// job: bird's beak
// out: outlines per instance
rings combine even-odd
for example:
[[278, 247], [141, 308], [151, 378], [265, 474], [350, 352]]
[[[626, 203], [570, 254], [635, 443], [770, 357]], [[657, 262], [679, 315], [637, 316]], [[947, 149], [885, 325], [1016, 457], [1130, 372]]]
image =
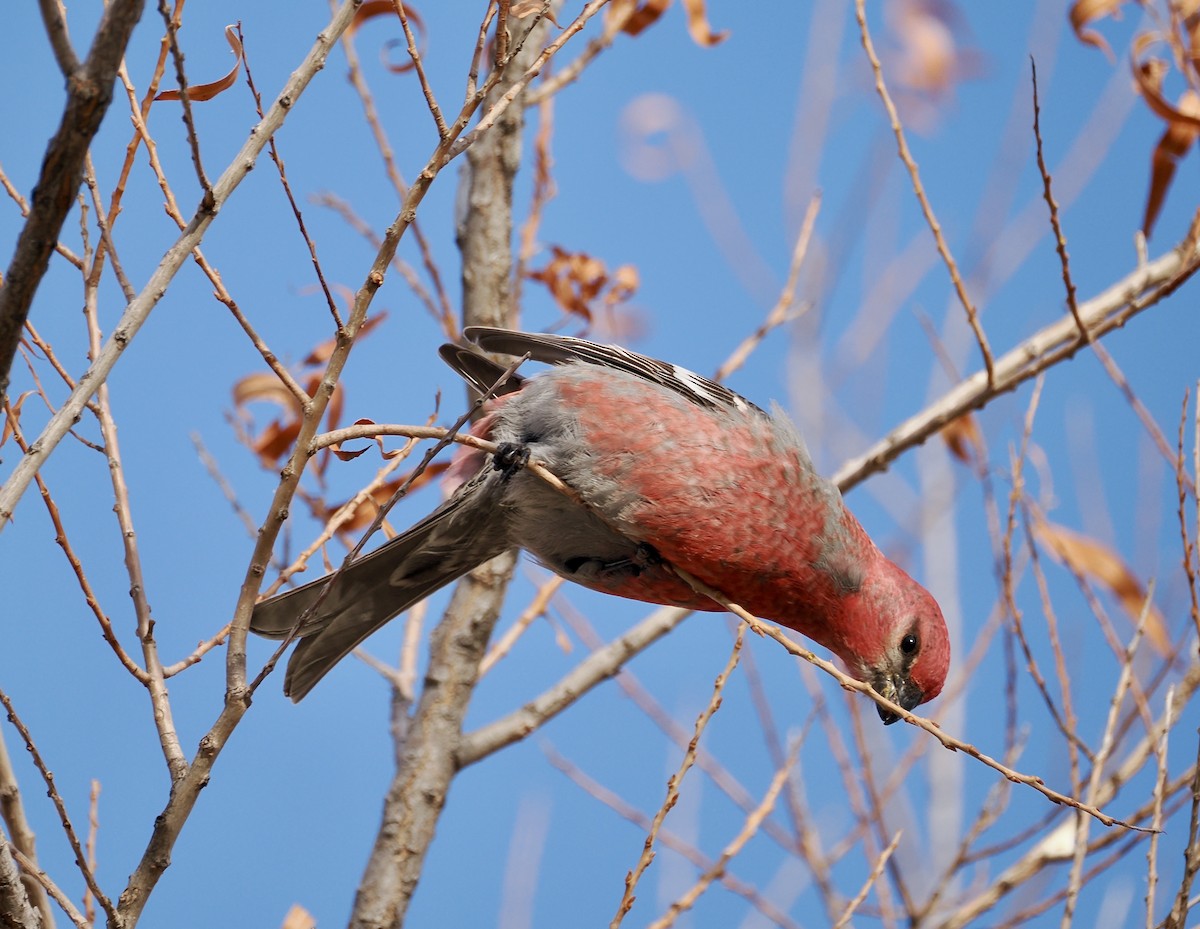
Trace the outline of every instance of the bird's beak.
[[[924, 693], [908, 676], [879, 675], [872, 683], [873, 688], [882, 696], [899, 705], [906, 710], [911, 711], [923, 701]], [[897, 714], [891, 712], [881, 705], [877, 705], [879, 716], [885, 725], [890, 725], [900, 718]]]

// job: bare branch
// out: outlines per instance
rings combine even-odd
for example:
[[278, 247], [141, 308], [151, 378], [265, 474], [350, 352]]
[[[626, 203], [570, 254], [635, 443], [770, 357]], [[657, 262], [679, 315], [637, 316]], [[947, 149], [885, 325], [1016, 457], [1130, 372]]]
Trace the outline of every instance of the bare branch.
[[881, 64], [875, 52], [866, 20], [865, 0], [855, 0], [855, 8], [862, 44], [873, 70], [876, 89], [887, 111], [897, 143], [900, 158], [908, 171], [917, 197], [926, 221], [934, 237], [938, 252], [946, 265], [959, 300], [964, 309], [982, 355], [989, 387], [995, 384], [994, 363], [991, 350], [978, 318], [978, 313], [967, 293], [956, 263], [950, 251], [921, 181], [918, 167], [909, 150], [899, 115], [884, 82]]
[[[668, 780], [666, 796], [655, 815], [645, 838], [642, 851], [634, 869], [626, 875], [624, 891], [616, 913], [610, 923], [610, 929], [618, 929], [634, 903], [636, 886], [655, 856], [654, 845], [658, 833], [670, 810], [676, 805], [683, 780], [694, 765], [701, 737], [708, 723], [721, 705], [724, 687], [738, 663], [743, 645], [746, 625], [742, 624], [739, 628], [732, 650], [724, 668], [716, 678], [708, 704], [696, 719], [693, 734], [677, 770]], [[755, 822], [752, 832], [757, 830], [757, 824], [773, 806], [775, 798], [790, 768], [790, 764], [782, 769], [773, 781], [759, 817], [757, 810], [746, 822]], [[692, 901], [723, 871], [727, 858], [723, 855], [703, 877]], [[691, 902], [681, 902], [661, 920], [653, 925], [664, 929], [672, 923], [677, 913], [691, 906]]]
[[[16, 350], [38, 286], [47, 269], [52, 251], [80, 184], [85, 155], [109, 107], [116, 73], [134, 27], [141, 16], [144, 0], [112, 0], [104, 10], [86, 61], [68, 73], [68, 95], [58, 129], [50, 141], [33, 195], [30, 213], [20, 233], [0, 291], [0, 396], [6, 395]], [[72, 63], [65, 28], [54, 25], [61, 17], [54, 0], [39, 0], [61, 68]], [[0, 527], [7, 522], [11, 508], [0, 504]]]
[[[214, 185], [212, 209], [201, 206], [175, 243], [170, 247], [138, 297], [127, 306], [113, 333], [74, 391], [43, 430], [0, 490], [0, 532], [5, 528], [16, 505], [37, 470], [57, 446], [101, 383], [106, 380], [114, 365], [166, 291], [167, 286], [194, 247], [199, 244], [216, 215], [215, 211], [225, 202], [249, 172], [269, 139], [282, 123], [317, 72], [323, 67], [331, 42], [335, 41], [351, 20], [358, 5], [352, 0], [346, 0], [336, 13], [326, 31], [320, 34], [299, 68], [294, 71], [264, 119], [252, 129], [245, 144]], [[26, 286], [28, 298], [15, 296], [23, 290], [9, 278], [0, 293], [0, 393], [6, 384], [11, 361], [4, 358], [11, 307], [24, 306], [14, 332], [12, 352], [34, 291]], [[107, 7], [106, 22], [116, 11], [135, 5], [140, 12], [141, 3], [134, 0], [116, 0]], [[35, 196], [34, 212], [21, 237], [25, 239], [39, 207]], [[52, 243], [62, 222], [58, 220], [47, 241]], [[21, 244], [14, 263], [21, 259]], [[77, 183], [69, 190], [72, 197]]]
[[75, 862], [89, 888], [108, 916], [111, 923], [116, 923], [116, 912], [111, 901], [100, 889], [93, 871], [89, 866], [81, 844], [56, 785], [52, 774], [42, 758], [27, 728], [18, 716], [10, 699], [4, 691], [0, 689], [0, 703], [7, 713], [9, 720], [17, 730], [47, 787], [47, 792], [57, 812], [66, 837], [75, 857]]
[[[857, 484], [869, 475], [884, 469], [904, 451], [922, 443], [948, 423], [971, 410], [982, 408], [998, 394], [1014, 389], [1040, 372], [1074, 355], [1081, 347], [1076, 324], [1071, 317], [1064, 317], [1047, 326], [997, 360], [994, 369], [994, 384], [990, 384], [986, 372], [978, 372], [955, 386], [942, 397], [896, 428], [862, 455], [844, 464], [832, 478], [844, 490]], [[1080, 315], [1093, 340], [1124, 325], [1128, 320], [1168, 296], [1198, 269], [1195, 242], [1189, 241], [1153, 262], [1141, 266], [1096, 297], [1080, 305]]]
[[38, 4], [52, 49], [64, 77], [70, 78], [78, 69], [80, 64], [70, 40], [64, 7], [61, 0], [38, 0]]

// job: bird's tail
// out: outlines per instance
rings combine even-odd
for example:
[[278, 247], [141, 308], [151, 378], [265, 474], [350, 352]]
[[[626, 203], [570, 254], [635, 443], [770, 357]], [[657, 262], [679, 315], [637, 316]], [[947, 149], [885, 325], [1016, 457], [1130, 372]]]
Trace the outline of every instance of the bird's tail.
[[266, 638], [287, 637], [304, 613], [317, 606], [297, 631], [301, 639], [288, 662], [283, 692], [298, 703], [335, 664], [378, 628], [425, 597], [510, 547], [504, 509], [496, 498], [502, 486], [499, 473], [486, 471], [463, 486], [452, 498], [419, 523], [340, 572], [331, 582], [328, 576], [256, 605], [249, 629]]

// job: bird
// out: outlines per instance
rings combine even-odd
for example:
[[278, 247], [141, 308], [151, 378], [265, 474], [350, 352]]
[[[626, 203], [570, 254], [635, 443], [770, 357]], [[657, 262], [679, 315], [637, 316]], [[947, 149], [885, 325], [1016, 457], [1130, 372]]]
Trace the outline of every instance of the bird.
[[[346, 655], [388, 621], [477, 566], [512, 548], [524, 549], [548, 569], [585, 587], [627, 599], [709, 612], [724, 608], [696, 591], [672, 569], [676, 566], [754, 614], [792, 629], [838, 655], [850, 674], [908, 711], [940, 694], [951, 662], [949, 634], [935, 597], [880, 551], [845, 505], [839, 488], [818, 474], [802, 437], [777, 404], [767, 412], [725, 386], [678, 365], [582, 338], [477, 326], [464, 329], [465, 343], [442, 345], [441, 358], [487, 401], [471, 432], [498, 445], [494, 455], [462, 445], [449, 471], [460, 483], [448, 499], [415, 525], [341, 571], [256, 604], [250, 630], [268, 638], [298, 637], [285, 674], [284, 693], [297, 703]], [[530, 377], [514, 374], [483, 352], [544, 362], [551, 367]], [[521, 465], [532, 457], [574, 490], [569, 497]], [[878, 705], [885, 725], [899, 716]]]

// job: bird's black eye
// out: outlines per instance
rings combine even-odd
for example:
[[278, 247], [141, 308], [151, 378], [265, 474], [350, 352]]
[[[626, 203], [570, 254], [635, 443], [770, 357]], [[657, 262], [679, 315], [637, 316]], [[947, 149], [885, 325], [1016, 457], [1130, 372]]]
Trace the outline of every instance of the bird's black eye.
[[919, 641], [916, 635], [910, 633], [901, 640], [900, 648], [904, 655], [915, 655], [919, 648]]

